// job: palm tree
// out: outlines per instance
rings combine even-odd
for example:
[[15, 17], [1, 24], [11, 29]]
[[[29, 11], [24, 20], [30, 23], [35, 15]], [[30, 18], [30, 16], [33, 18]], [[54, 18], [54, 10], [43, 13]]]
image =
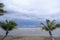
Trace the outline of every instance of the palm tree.
[[17, 24], [13, 21], [7, 21], [7, 20], [4, 22], [0, 22], [1, 28], [6, 31], [5, 36], [1, 39], [4, 40], [6, 36], [7, 36], [9, 32], [15, 28], [16, 28]]
[[56, 24], [55, 20], [49, 21], [51, 20], [46, 19], [46, 25], [43, 23], [41, 23], [42, 27], [43, 30], [48, 31], [50, 36], [50, 40], [53, 40], [52, 32], [55, 28], [56, 30]]
[[7, 12], [2, 8], [4, 8], [4, 4], [2, 3], [0, 3], [0, 16], [1, 16]]
[[56, 26], [58, 28], [60, 28], [60, 23], [57, 23]]

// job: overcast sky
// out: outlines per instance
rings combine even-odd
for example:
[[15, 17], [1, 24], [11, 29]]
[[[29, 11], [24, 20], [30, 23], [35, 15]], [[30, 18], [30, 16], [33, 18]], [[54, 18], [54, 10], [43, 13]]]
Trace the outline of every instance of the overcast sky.
[[[60, 18], [60, 0], [1, 0], [1, 2], [2, 2], [5, 4], [5, 8], [8, 10], [16, 11], [17, 12], [21, 12], [19, 13], [12, 14], [12, 16], [7, 16], [9, 17], [16, 18], [21, 19], [19, 18], [26, 19], [30, 19], [28, 20], [33, 19], [38, 19], [42, 17], [43, 18], [48, 18], [55, 19]], [[28, 15], [30, 17], [25, 16], [21, 16], [21, 13], [24, 14]], [[54, 16], [53, 18], [51, 17]]]

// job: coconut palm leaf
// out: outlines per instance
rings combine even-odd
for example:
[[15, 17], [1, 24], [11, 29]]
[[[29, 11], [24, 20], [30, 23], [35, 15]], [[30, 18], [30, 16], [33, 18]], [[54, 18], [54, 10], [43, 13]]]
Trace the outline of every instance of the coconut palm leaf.
[[[46, 25], [43, 23], [41, 23], [43, 27], [41, 28], [44, 30], [48, 31], [51, 39], [52, 40], [52, 35], [51, 31], [52, 31], [57, 28], [55, 27], [57, 26], [55, 20], [49, 21], [51, 20], [46, 19]], [[60, 26], [60, 25], [59, 24], [59, 26]]]
[[48, 31], [49, 29], [46, 27], [42, 27], [42, 30], [44, 30]]
[[7, 35], [8, 35], [9, 31], [10, 31], [16, 28], [17, 24], [13, 21], [9, 21], [7, 20], [4, 22], [0, 22], [0, 25], [3, 30], [7, 32], [6, 33], [4, 37], [1, 39], [4, 40]]
[[56, 27], [59, 28], [60, 28], [60, 23], [56, 24]]
[[46, 25], [45, 24], [41, 22], [41, 24], [40, 22], [41, 26], [45, 26], [46, 28]]
[[8, 31], [14, 30], [12, 29], [16, 28], [17, 24], [13, 21], [7, 21], [7, 20], [4, 22], [0, 22], [1, 26], [1, 28], [5, 30], [5, 31], [9, 30]]
[[4, 6], [4, 4], [2, 3], [0, 3], [0, 8], [3, 8]]
[[46, 19], [46, 23], [48, 27], [49, 26], [50, 20]]
[[46, 24], [48, 25], [46, 25], [43, 23], [41, 23], [43, 27], [41, 28], [47, 31], [50, 31], [54, 29], [56, 24], [55, 25], [55, 20], [51, 21], [47, 19], [46, 20]]
[[6, 13], [8, 12], [3, 9], [4, 5], [3, 3], [0, 3], [0, 16]]

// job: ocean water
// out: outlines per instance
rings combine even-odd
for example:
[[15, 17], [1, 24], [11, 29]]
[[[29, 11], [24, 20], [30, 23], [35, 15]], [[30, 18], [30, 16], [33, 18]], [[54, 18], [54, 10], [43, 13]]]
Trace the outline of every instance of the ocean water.
[[[40, 17], [38, 18], [33, 17], [35, 16], [24, 14], [25, 13], [21, 13], [13, 11], [9, 10], [11, 11], [7, 11], [9, 12], [7, 13], [2, 16], [0, 16], [0, 21], [11, 20], [15, 21], [18, 25], [19, 28], [37, 28], [41, 27], [41, 24], [39, 23], [44, 22], [42, 23], [46, 24], [45, 20], [46, 20], [45, 16], [41, 16], [41, 19]], [[53, 18], [57, 16], [52, 15], [49, 17]], [[60, 19], [55, 21], [57, 22], [58, 24], [60, 21]], [[30, 18], [32, 19], [29, 19]], [[35, 19], [34, 20], [34, 18], [35, 18]]]
[[[49, 33], [46, 31], [41, 30], [41, 28], [19, 28], [17, 29], [16, 29], [12, 31], [9, 32], [9, 35], [18, 36], [49, 36]], [[60, 36], [60, 29], [55, 29], [57, 30], [52, 31], [53, 36], [57, 36], [56, 37]], [[0, 29], [0, 34], [3, 35], [4, 35], [5, 31], [1, 30]]]
[[[16, 13], [15, 15], [13, 14], [8, 14], [0, 17], [0, 21], [3, 21], [7, 19], [7, 20], [11, 20], [15, 21], [18, 25], [18, 29], [12, 31], [8, 34], [10, 35], [23, 36], [49, 36], [48, 32], [46, 31], [42, 31], [41, 28], [40, 23], [43, 22], [45, 24], [46, 23], [44, 19], [43, 18], [40, 22], [37, 18], [36, 20], [31, 19], [33, 20], [29, 20], [18, 18], [13, 18], [16, 16], [14, 15], [18, 16]], [[60, 29], [57, 29], [52, 32], [53, 36], [60, 36]], [[5, 34], [5, 31], [1, 29], [0, 30], [0, 34], [3, 35]], [[20, 16], [19, 14], [19, 17], [23, 15], [22, 13]], [[58, 24], [60, 21], [58, 20], [57, 20]], [[26, 16], [25, 14], [24, 16]], [[11, 15], [12, 15], [12, 16], [11, 17]], [[28, 15], [27, 14], [27, 16], [28, 16]]]

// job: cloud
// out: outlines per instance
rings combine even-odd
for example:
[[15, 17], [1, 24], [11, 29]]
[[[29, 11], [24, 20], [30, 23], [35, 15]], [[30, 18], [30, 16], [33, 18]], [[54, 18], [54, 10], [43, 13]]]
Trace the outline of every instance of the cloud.
[[[47, 19], [45, 18], [52, 19], [57, 19], [60, 12], [60, 8], [59, 3], [60, 5], [59, 1], [60, 2], [59, 0], [4, 0], [2, 1], [5, 5], [5, 9], [8, 10], [12, 10], [13, 12], [13, 10], [17, 12], [18, 12], [20, 13], [15, 13], [9, 14], [12, 16], [6, 15], [8, 16], [3, 16], [5, 17], [13, 19], [13, 18], [20, 19], [30, 20], [34, 20]], [[56, 17], [52, 17], [53, 16], [54, 16]], [[21, 16], [21, 14], [22, 14], [22, 15]], [[58, 16], [56, 16], [56, 15], [57, 15]]]
[[[4, 1], [5, 4], [7, 4], [8, 3], [8, 5], [6, 5], [9, 9], [15, 10], [21, 12], [27, 13], [27, 14], [32, 13], [33, 14], [34, 13], [34, 14], [39, 14], [40, 15], [42, 14], [42, 15], [49, 15], [55, 13], [55, 12], [59, 12], [60, 9], [59, 9], [59, 4], [57, 0], [50, 0], [48, 1], [48, 0], [10, 0], [8, 1], [8, 0], [7, 1]], [[8, 2], [10, 2], [9, 4]], [[9, 7], [8, 6], [9, 6]]]

